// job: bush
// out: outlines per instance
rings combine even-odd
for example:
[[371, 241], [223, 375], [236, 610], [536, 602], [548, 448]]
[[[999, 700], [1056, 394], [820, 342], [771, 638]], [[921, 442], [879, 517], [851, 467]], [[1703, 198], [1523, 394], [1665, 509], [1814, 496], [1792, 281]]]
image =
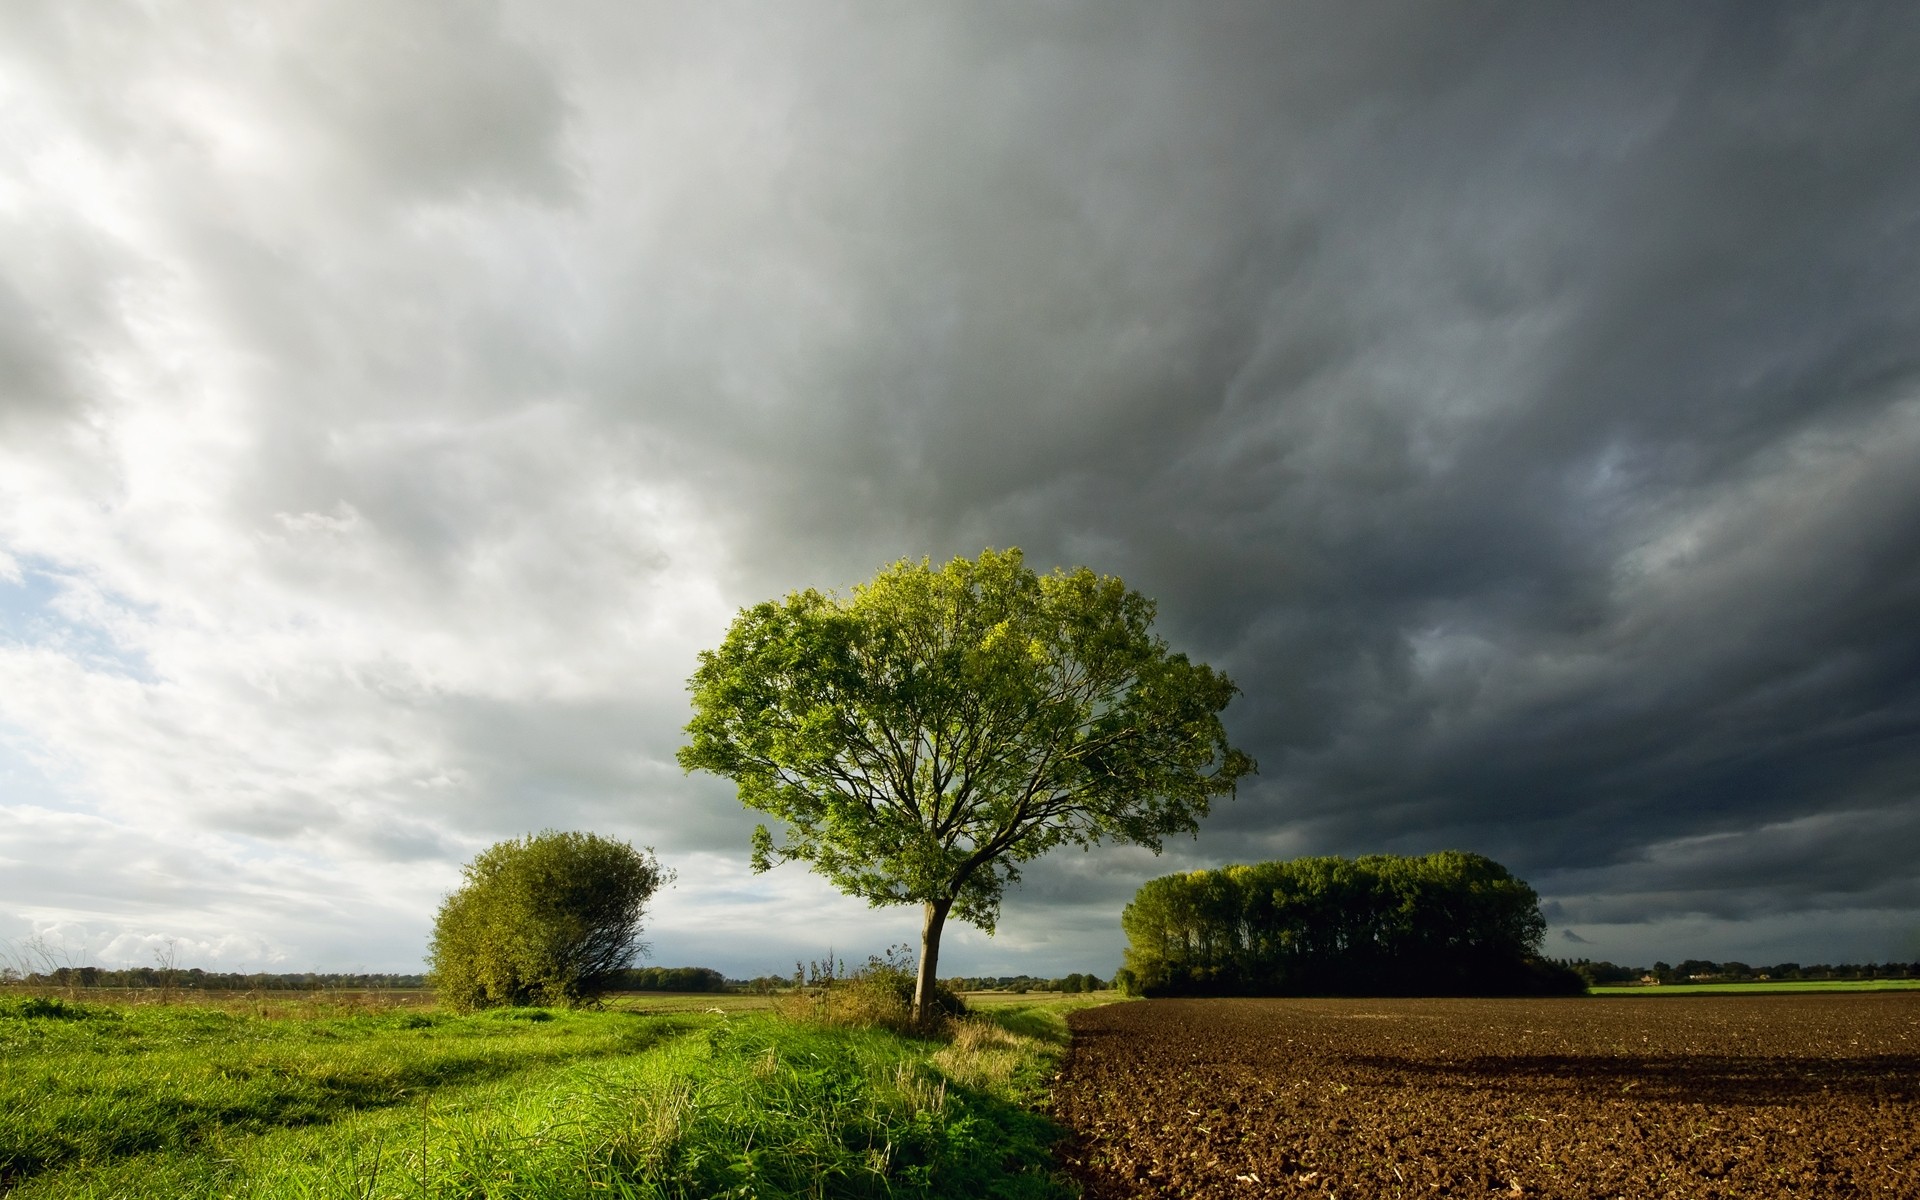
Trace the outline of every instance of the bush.
[[431, 977], [442, 1002], [459, 1011], [498, 1006], [577, 1006], [609, 991], [640, 949], [636, 941], [646, 900], [671, 877], [649, 850], [637, 851], [628, 843], [583, 833], [546, 832], [496, 844], [464, 868], [465, 885], [447, 897], [438, 914], [428, 955]]
[[16, 998], [0, 998], [0, 1018], [37, 1019], [76, 1021], [102, 1018], [117, 1019], [118, 1014], [109, 1009], [96, 1008], [70, 1003], [57, 998], [33, 996]]
[[[789, 993], [775, 1007], [788, 1018], [830, 1025], [885, 1028], [898, 1032], [923, 1032], [925, 1028], [915, 1023], [912, 1003], [917, 980], [916, 961], [909, 946], [890, 947], [884, 955], [871, 956], [865, 966], [850, 974], [836, 975], [832, 970], [814, 972], [813, 987]], [[945, 982], [935, 982], [934, 1005], [939, 1022], [961, 1017], [967, 1012], [963, 999]]]

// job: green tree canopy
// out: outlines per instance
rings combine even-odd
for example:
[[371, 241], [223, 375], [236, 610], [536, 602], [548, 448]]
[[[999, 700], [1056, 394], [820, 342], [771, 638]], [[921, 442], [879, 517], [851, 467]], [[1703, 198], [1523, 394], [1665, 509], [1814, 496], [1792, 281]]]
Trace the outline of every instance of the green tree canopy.
[[444, 900], [437, 917], [427, 959], [441, 1001], [459, 1010], [507, 1004], [576, 1005], [608, 991], [642, 948], [637, 941], [646, 902], [671, 876], [649, 850], [635, 850], [630, 844], [590, 833], [549, 831], [496, 844], [463, 868], [464, 884]]
[[1016, 549], [935, 567], [901, 560], [846, 597], [805, 590], [742, 611], [717, 649], [703, 653], [691, 681], [694, 714], [679, 762], [733, 779], [742, 802], [785, 823], [778, 843], [764, 825], [755, 830], [754, 866], [762, 871], [777, 860], [802, 859], [844, 891], [878, 905], [919, 903], [924, 917], [915, 1009], [929, 1014], [941, 932], [949, 914], [991, 932], [1007, 885], [1019, 878], [1019, 865], [1059, 846], [1113, 840], [1159, 848], [1165, 834], [1194, 831], [1213, 797], [1228, 794], [1255, 763], [1229, 745], [1219, 716], [1237, 690], [1226, 676], [1173, 651], [1150, 631], [1155, 605], [1117, 580], [1084, 568], [1038, 576]]
[[1128, 937], [1125, 974], [1133, 989], [1153, 994], [1490, 994], [1580, 989], [1578, 980], [1537, 960], [1545, 927], [1534, 890], [1498, 863], [1477, 854], [1449, 851], [1422, 856], [1312, 857], [1175, 874], [1147, 881], [1121, 918]]

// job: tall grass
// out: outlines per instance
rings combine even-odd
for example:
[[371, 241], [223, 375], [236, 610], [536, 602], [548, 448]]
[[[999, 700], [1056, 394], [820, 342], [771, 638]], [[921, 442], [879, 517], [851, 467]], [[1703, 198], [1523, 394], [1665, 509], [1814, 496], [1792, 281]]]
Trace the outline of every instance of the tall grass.
[[1042, 1197], [1062, 1194], [1046, 1155], [1055, 1130], [1031, 1109], [1059, 1040], [969, 1018], [940, 1039], [850, 1024], [831, 1012], [798, 1020], [769, 1013], [658, 1014], [513, 1010], [466, 1017], [416, 1012], [291, 1018], [171, 1007], [108, 1008], [44, 1001], [0, 1003], [0, 1191], [14, 1197], [516, 1197]]

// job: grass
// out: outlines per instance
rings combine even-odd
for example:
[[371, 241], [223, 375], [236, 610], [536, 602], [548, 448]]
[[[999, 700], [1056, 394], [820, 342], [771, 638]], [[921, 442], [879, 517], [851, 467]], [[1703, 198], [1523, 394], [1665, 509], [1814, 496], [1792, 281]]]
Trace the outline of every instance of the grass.
[[1920, 990], [1920, 979], [1887, 979], [1881, 980], [1796, 980], [1648, 985], [1595, 986], [1588, 989], [1590, 996], [1642, 996], [1708, 994], [1838, 993]]
[[971, 1010], [1010, 1006], [1025, 1007], [1045, 1005], [1063, 1012], [1099, 1004], [1114, 1002], [1124, 998], [1123, 993], [1113, 990], [1082, 993], [1035, 991], [1022, 993], [1009, 991], [972, 991], [961, 994]]
[[607, 999], [607, 1007], [619, 1011], [642, 1013], [730, 1013], [771, 1010], [775, 1003], [775, 996], [741, 993], [648, 993], [632, 992], [613, 995]]
[[1048, 1149], [1057, 1131], [1035, 1111], [1065, 1040], [1064, 1010], [1095, 1000], [1007, 1004], [959, 1023], [942, 1039], [782, 1016], [750, 1007], [651, 997], [597, 1011], [504, 1010], [464, 1017], [412, 1008], [383, 1011], [154, 1005], [118, 1006], [0, 997], [0, 1193], [23, 1200], [57, 1197], [513, 1197], [1051, 1197], [1071, 1194], [1053, 1175]]

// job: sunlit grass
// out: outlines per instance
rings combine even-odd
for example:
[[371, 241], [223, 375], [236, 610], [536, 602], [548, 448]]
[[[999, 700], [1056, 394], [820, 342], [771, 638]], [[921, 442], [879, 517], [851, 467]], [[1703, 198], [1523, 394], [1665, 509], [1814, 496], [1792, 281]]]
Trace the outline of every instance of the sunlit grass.
[[112, 1007], [41, 1002], [32, 1010], [0, 1000], [0, 1190], [14, 1197], [368, 1197], [1049, 1196], [1063, 1194], [1046, 1157], [1054, 1129], [1032, 1110], [1066, 1036], [1054, 1004], [1011, 1005], [957, 1024], [941, 1039], [793, 1020], [757, 1011], [503, 1011], [464, 1017], [417, 1011], [340, 1016], [269, 1016], [197, 1007]]
[[608, 996], [605, 1007], [620, 1011], [655, 1013], [729, 1013], [769, 1010], [775, 1006], [776, 996], [745, 993], [652, 993], [630, 992]]
[[1621, 996], [1625, 995], [1644, 996], [1702, 994], [1754, 994], [1834, 992], [1866, 992], [1920, 990], [1920, 979], [1883, 979], [1875, 980], [1794, 980], [1646, 985], [1596, 986], [1588, 989], [1589, 995]]

